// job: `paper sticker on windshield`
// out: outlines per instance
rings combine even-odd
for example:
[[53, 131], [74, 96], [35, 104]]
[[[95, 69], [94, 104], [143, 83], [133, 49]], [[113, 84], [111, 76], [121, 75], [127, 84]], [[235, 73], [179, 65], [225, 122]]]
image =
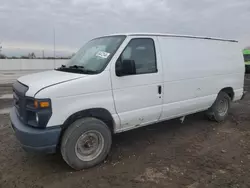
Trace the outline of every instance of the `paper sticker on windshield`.
[[100, 57], [105, 59], [109, 57], [110, 53], [104, 52], [105, 51], [100, 51], [96, 53], [96, 56]]

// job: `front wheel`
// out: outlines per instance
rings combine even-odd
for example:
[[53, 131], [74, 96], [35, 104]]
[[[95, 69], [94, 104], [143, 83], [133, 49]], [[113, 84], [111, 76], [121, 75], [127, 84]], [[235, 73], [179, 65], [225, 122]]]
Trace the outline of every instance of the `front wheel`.
[[206, 113], [207, 117], [211, 120], [218, 121], [216, 122], [221, 122], [225, 120], [228, 115], [229, 109], [230, 109], [231, 99], [228, 94], [224, 92], [220, 92], [218, 95], [216, 100], [212, 106]]
[[61, 153], [63, 157], [67, 164], [76, 170], [86, 169], [94, 166], [100, 163], [105, 159], [109, 152], [111, 147], [112, 142], [112, 138], [111, 133], [109, 129], [105, 123], [98, 119], [94, 118], [81, 118], [83, 119], [76, 120], [65, 132], [62, 138], [61, 147]]

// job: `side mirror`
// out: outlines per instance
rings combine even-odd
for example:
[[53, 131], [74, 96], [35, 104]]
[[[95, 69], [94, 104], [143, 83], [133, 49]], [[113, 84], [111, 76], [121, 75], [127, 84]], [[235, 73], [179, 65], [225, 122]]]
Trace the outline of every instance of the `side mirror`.
[[136, 74], [136, 69], [134, 60], [124, 60], [120, 62], [120, 65], [119, 69], [118, 66], [116, 72], [117, 76], [121, 76], [132, 75]]

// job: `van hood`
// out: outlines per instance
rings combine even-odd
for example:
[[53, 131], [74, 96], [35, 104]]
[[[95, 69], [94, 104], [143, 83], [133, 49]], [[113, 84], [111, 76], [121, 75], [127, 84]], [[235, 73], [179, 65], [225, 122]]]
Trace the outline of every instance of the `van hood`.
[[31, 74], [18, 78], [18, 81], [23, 84], [29, 87], [28, 92], [27, 90], [26, 96], [29, 96], [34, 97], [38, 91], [39, 92], [41, 90], [50, 86], [77, 79], [82, 78], [87, 76], [89, 75], [72, 73], [58, 71], [54, 70], [50, 70], [52, 71], [48, 71], [37, 73]]

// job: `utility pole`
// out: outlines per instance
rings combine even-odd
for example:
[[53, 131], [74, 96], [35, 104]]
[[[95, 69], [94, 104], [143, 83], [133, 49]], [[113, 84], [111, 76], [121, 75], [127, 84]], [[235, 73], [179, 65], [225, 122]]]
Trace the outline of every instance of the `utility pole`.
[[42, 58], [44, 59], [45, 58], [44, 54], [44, 50], [42, 50]]
[[55, 51], [56, 49], [55, 44], [56, 46], [55, 35], [55, 27], [53, 28], [53, 32], [54, 38], [53, 36], [54, 40], [54, 69], [55, 67], [55, 60], [56, 56]]

